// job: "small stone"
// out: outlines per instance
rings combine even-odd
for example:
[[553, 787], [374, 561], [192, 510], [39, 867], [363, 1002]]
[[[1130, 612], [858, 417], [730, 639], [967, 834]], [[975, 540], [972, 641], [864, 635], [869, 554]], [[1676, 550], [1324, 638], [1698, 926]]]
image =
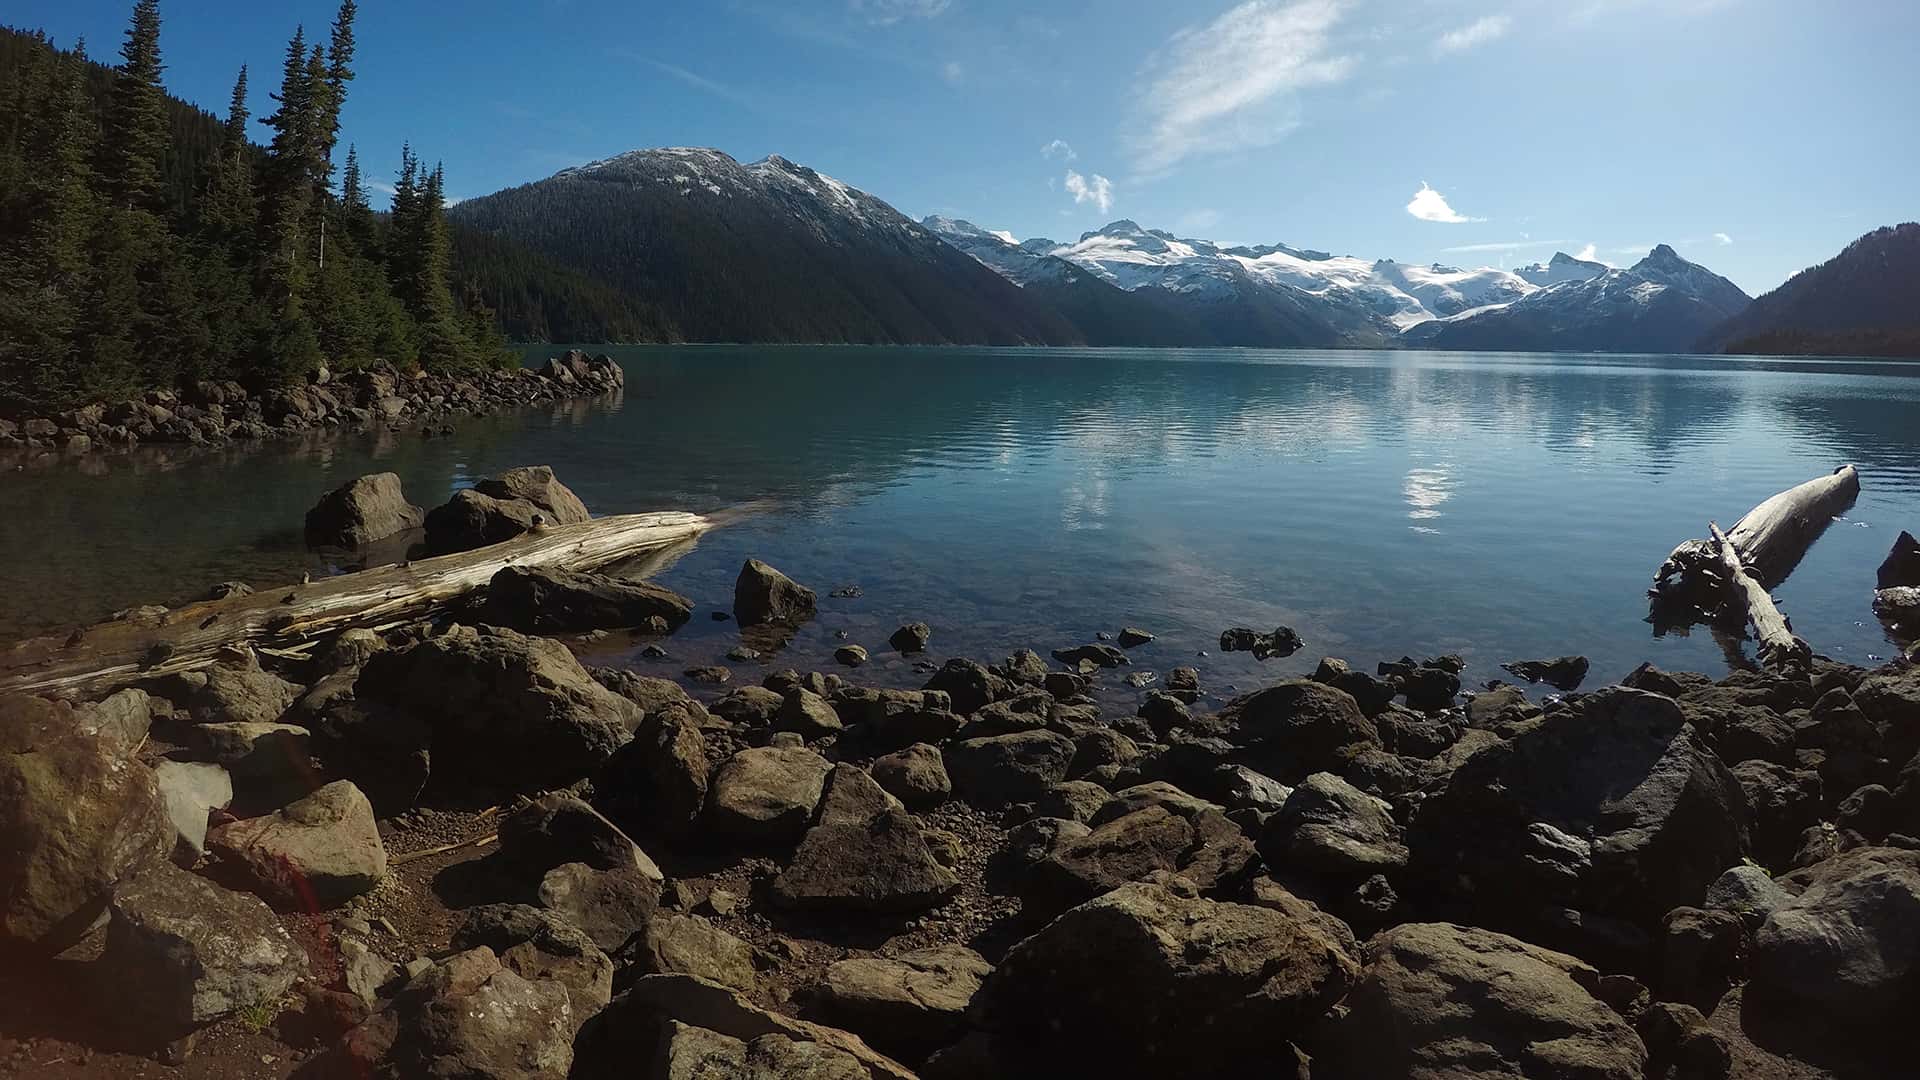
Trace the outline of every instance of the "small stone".
[[931, 635], [931, 628], [925, 622], [913, 622], [901, 626], [889, 637], [889, 645], [897, 651], [903, 653], [917, 653], [925, 651], [930, 641]]
[[738, 897], [729, 890], [715, 888], [708, 893], [705, 903], [707, 910], [716, 917], [729, 918], [737, 914], [739, 905]]
[[722, 685], [731, 681], [732, 675], [731, 671], [725, 667], [713, 665], [691, 667], [684, 670], [683, 674], [691, 680], [710, 685]]
[[863, 647], [856, 644], [850, 644], [837, 647], [833, 655], [836, 661], [847, 666], [860, 666], [868, 661], [868, 651]]
[[1135, 627], [1127, 627], [1120, 632], [1117, 641], [1123, 648], [1132, 648], [1152, 642], [1155, 638], [1153, 634], [1145, 630]]

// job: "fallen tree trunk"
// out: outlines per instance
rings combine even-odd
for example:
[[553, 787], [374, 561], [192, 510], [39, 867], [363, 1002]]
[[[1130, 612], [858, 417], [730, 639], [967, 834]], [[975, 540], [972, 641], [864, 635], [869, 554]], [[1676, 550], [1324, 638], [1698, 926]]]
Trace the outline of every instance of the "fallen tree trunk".
[[615, 516], [548, 528], [476, 550], [374, 568], [299, 585], [260, 590], [250, 595], [196, 603], [165, 612], [157, 621], [132, 619], [97, 624], [66, 635], [31, 639], [0, 650], [0, 694], [27, 692], [80, 698], [101, 695], [137, 681], [210, 665], [223, 645], [244, 644], [282, 654], [322, 635], [356, 627], [383, 629], [426, 616], [486, 583], [506, 565], [593, 570], [688, 544], [716, 523], [709, 518], [680, 511]]
[[1789, 622], [1773, 602], [1768, 590], [1786, 579], [1834, 518], [1850, 507], [1859, 494], [1858, 472], [1851, 464], [1773, 496], [1751, 510], [1726, 532], [1710, 522], [1711, 538], [1682, 542], [1661, 565], [1649, 594], [1652, 599], [1651, 621], [1659, 628], [1720, 615], [1728, 621], [1752, 625], [1763, 663], [1775, 667], [1803, 667], [1811, 657], [1810, 647], [1792, 634]]

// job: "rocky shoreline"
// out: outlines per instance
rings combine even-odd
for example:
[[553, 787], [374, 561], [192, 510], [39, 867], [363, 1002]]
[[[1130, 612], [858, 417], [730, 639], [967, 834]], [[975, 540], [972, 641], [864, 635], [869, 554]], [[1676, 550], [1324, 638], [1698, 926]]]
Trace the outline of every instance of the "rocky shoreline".
[[0, 417], [0, 455], [80, 454], [147, 443], [217, 445], [291, 437], [319, 429], [363, 430], [378, 427], [439, 429], [455, 418], [613, 392], [624, 386], [624, 372], [611, 357], [572, 350], [536, 368], [443, 375], [400, 370], [383, 363], [364, 370], [334, 374], [322, 368], [304, 385], [252, 392], [235, 381], [202, 381], [183, 392], [156, 388], [135, 399], [96, 403], [52, 415]]
[[[1911, 1054], [1898, 1020], [1920, 1003], [1920, 666], [1868, 669], [1819, 658], [1804, 673], [1709, 676], [1639, 668], [1617, 685], [1585, 689], [1581, 657], [1511, 662], [1508, 674], [1556, 688], [1542, 700], [1452, 657], [1320, 664], [1311, 675], [1228, 696], [1211, 692], [1195, 651], [1136, 627], [986, 661], [940, 655], [937, 621], [840, 648], [835, 671], [788, 670], [780, 651], [796, 626], [834, 616], [812, 589], [750, 559], [727, 612], [742, 634], [731, 665], [665, 680], [579, 658], [615, 635], [654, 649], [700, 612], [668, 589], [597, 573], [509, 567], [442, 617], [378, 632], [351, 629], [298, 656], [233, 648], [209, 669], [150, 680], [90, 703], [0, 697], [0, 1050], [0, 1074], [197, 1076], [728, 1077], [1385, 1077], [1782, 1078], [1899, 1075]], [[547, 469], [494, 477], [424, 515], [380, 477], [349, 484], [316, 506], [320, 533], [356, 538], [422, 524], [436, 549], [472, 547], [586, 513]], [[912, 656], [924, 681], [917, 690], [871, 685], [868, 649]], [[1229, 629], [1217, 646], [1281, 656], [1305, 647], [1291, 631]], [[1131, 710], [1098, 690], [1138, 687]]]

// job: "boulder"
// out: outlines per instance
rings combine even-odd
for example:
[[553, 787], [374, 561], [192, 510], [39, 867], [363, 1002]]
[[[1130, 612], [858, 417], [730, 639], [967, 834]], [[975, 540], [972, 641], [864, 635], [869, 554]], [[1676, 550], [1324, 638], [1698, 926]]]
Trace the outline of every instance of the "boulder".
[[784, 574], [758, 559], [749, 559], [744, 564], [735, 584], [734, 617], [742, 627], [772, 624], [797, 627], [814, 616], [816, 609], [816, 597], [813, 591], [794, 582]]
[[152, 771], [115, 751], [113, 744], [79, 733], [69, 705], [31, 697], [0, 697], [0, 943], [14, 942], [55, 952], [76, 940], [103, 911], [114, 884], [171, 853], [176, 839]]
[[914, 622], [900, 626], [889, 638], [888, 644], [897, 651], [908, 654], [924, 652], [930, 642], [931, 628], [924, 622]]
[[856, 765], [841, 763], [833, 766], [823, 787], [823, 794], [815, 810], [814, 824], [864, 824], [878, 814], [903, 808], [903, 804], [874, 780], [870, 774]]
[[958, 888], [959, 880], [933, 857], [913, 816], [903, 810], [888, 810], [861, 822], [844, 818], [823, 822], [808, 830], [789, 865], [772, 883], [770, 894], [775, 903], [788, 908], [888, 912], [916, 911], [938, 904]]
[[620, 748], [595, 776], [593, 805], [630, 835], [680, 837], [693, 825], [706, 801], [710, 760], [704, 735], [688, 710], [675, 706], [649, 711], [632, 741]]
[[309, 730], [312, 755], [324, 763], [328, 776], [353, 781], [367, 796], [379, 816], [390, 816], [411, 809], [430, 777], [432, 732], [428, 718], [385, 702], [360, 700], [356, 686], [357, 668], [324, 677], [296, 702], [288, 717]]
[[1304, 642], [1294, 630], [1285, 626], [1276, 628], [1271, 634], [1263, 634], [1248, 627], [1234, 627], [1222, 632], [1219, 639], [1220, 649], [1224, 652], [1248, 651], [1253, 653], [1256, 659], [1283, 658], [1291, 655], [1304, 646]]
[[154, 766], [154, 777], [176, 838], [175, 857], [188, 866], [205, 852], [210, 811], [227, 808], [232, 802], [234, 794], [232, 780], [225, 769], [215, 764], [162, 760]]
[[1867, 1024], [1907, 1013], [1920, 980], [1920, 852], [1865, 846], [1787, 875], [1782, 881], [1799, 893], [1775, 907], [1755, 935], [1752, 971], [1752, 990], [1818, 1010], [1828, 1017], [1849, 1024]]
[[529, 981], [551, 980], [563, 987], [570, 1005], [571, 1022], [576, 1025], [605, 1005], [612, 995], [613, 963], [585, 932], [556, 912], [515, 904], [488, 904], [468, 909], [465, 920], [451, 938], [455, 950], [486, 948], [494, 953], [503, 967]]
[[348, 1075], [394, 1080], [409, 1077], [456, 1076], [466, 1080], [565, 1080], [573, 1063], [572, 1041], [578, 1022], [565, 986], [553, 980], [528, 980], [505, 967], [491, 949], [483, 947], [455, 953], [409, 981], [390, 1003], [345, 1035], [332, 1054], [337, 1070]]
[[271, 902], [293, 909], [335, 906], [373, 888], [386, 875], [387, 857], [369, 801], [350, 781], [336, 781], [270, 815], [227, 823], [208, 832], [209, 849], [245, 869], [255, 889]]
[[844, 727], [840, 716], [827, 700], [807, 689], [797, 688], [785, 696], [773, 720], [773, 726], [776, 731], [794, 732], [807, 739], [815, 739], [838, 733]]
[[74, 716], [80, 731], [101, 741], [102, 748], [112, 755], [131, 755], [147, 737], [153, 719], [151, 698], [144, 690], [127, 687], [99, 701], [74, 708]]
[[225, 768], [233, 780], [237, 794], [251, 803], [275, 805], [311, 788], [315, 772], [311, 757], [311, 734], [307, 728], [289, 724], [237, 722], [200, 725], [190, 730], [189, 744], [195, 756]]
[[300, 688], [261, 668], [252, 652], [240, 657], [228, 656], [203, 671], [204, 681], [196, 680], [196, 686], [184, 702], [194, 722], [200, 724], [240, 723], [267, 724], [278, 722], [300, 694]]
[[367, 662], [354, 686], [357, 698], [387, 703], [426, 718], [431, 723], [433, 768], [436, 776], [511, 790], [534, 790], [565, 786], [592, 772], [629, 739], [641, 716], [638, 707], [595, 682], [563, 644], [498, 628], [457, 626], [408, 648], [376, 655]]
[[1031, 800], [1051, 785], [1064, 779], [1077, 748], [1072, 738], [1043, 729], [963, 740], [944, 748], [944, 765], [958, 795], [977, 805], [993, 806]]
[[1111, 668], [1131, 664], [1130, 659], [1120, 649], [1098, 642], [1070, 648], [1053, 650], [1053, 659], [1070, 666], [1076, 666], [1087, 661], [1102, 668]]
[[708, 710], [714, 715], [736, 725], [751, 727], [766, 727], [771, 725], [786, 699], [785, 693], [798, 693], [799, 687], [787, 692], [778, 692], [762, 686], [747, 686], [733, 691], [711, 704]]
[[435, 555], [470, 550], [513, 538], [536, 527], [581, 523], [592, 519], [582, 502], [555, 478], [549, 466], [515, 468], [455, 493], [446, 503], [429, 512], [424, 520], [426, 545]]
[[692, 617], [692, 600], [651, 582], [626, 580], [604, 574], [576, 572], [557, 568], [506, 566], [495, 574], [488, 585], [484, 610], [486, 621], [531, 633], [563, 633], [653, 625], [650, 620], [659, 619], [669, 630], [684, 625]]
[[776, 844], [796, 840], [806, 828], [821, 797], [831, 764], [810, 749], [769, 747], [743, 749], [721, 765], [713, 777], [706, 804], [705, 822], [713, 831], [739, 841]]
[[306, 974], [307, 958], [267, 905], [250, 895], [221, 888], [198, 876], [163, 862], [152, 865], [121, 884], [115, 891], [105, 948], [99, 963], [116, 989], [115, 1003], [140, 1021], [167, 1033], [204, 1025], [236, 1011], [276, 1000]]
[[568, 863], [583, 863], [596, 870], [636, 870], [655, 882], [655, 894], [664, 878], [656, 864], [629, 836], [582, 799], [564, 792], [552, 792], [529, 801], [502, 819], [499, 830], [501, 859], [536, 878], [554, 867]]
[[1600, 973], [1575, 958], [1490, 931], [1444, 923], [1408, 923], [1377, 934], [1365, 947], [1365, 966], [1312, 1061], [1314, 1076], [1335, 1080], [1493, 1078], [1581, 1077], [1585, 1080], [1640, 1080], [1647, 1063], [1647, 1050], [1631, 1027], [1596, 995]]
[[822, 1020], [855, 1033], [876, 1047], [909, 1059], [920, 1058], [956, 1040], [965, 1031], [965, 1013], [993, 967], [978, 954], [962, 946], [948, 945], [915, 950], [892, 957], [865, 957], [845, 959], [830, 966], [817, 992], [814, 1005]]
[[1270, 867], [1321, 873], [1369, 875], [1405, 866], [1408, 854], [1387, 802], [1358, 790], [1339, 777], [1328, 773], [1315, 773], [1294, 788], [1279, 812], [1269, 819], [1260, 840], [1260, 853]]
[[876, 759], [871, 766], [871, 775], [880, 786], [901, 801], [909, 810], [924, 811], [944, 802], [952, 794], [952, 785], [945, 768], [943, 756], [937, 747], [924, 743], [917, 743], [902, 750]]
[[1526, 918], [1549, 906], [1563, 906], [1654, 925], [1667, 910], [1697, 902], [1713, 879], [1747, 853], [1748, 804], [1737, 780], [1708, 749], [1672, 698], [1623, 687], [1609, 687], [1527, 725], [1514, 737], [1481, 750], [1462, 762], [1439, 792], [1425, 800], [1407, 835], [1415, 874], [1491, 919]]
[[1128, 884], [1068, 911], [1013, 948], [982, 989], [978, 1004], [985, 1024], [1023, 1047], [1036, 1072], [1051, 1066], [1057, 1075], [1133, 1077], [1244, 1075], [1247, 1064], [1275, 1056], [1345, 994], [1356, 970], [1354, 961], [1315, 928], [1274, 909], [1194, 898], [1164, 884]]
[[568, 862], [550, 869], [541, 879], [537, 893], [540, 906], [558, 914], [580, 930], [600, 949], [610, 954], [619, 948], [636, 932], [645, 926], [658, 907], [662, 883], [658, 877], [635, 867], [601, 869], [582, 862]]
[[952, 710], [962, 714], [971, 714], [992, 701], [1011, 696], [1015, 691], [1015, 684], [1003, 676], [995, 673], [977, 662], [961, 658], [952, 658], [929, 678], [923, 689], [927, 691], [940, 691], [947, 695]]
[[1570, 692], [1577, 689], [1589, 671], [1589, 660], [1583, 656], [1572, 655], [1543, 660], [1510, 661], [1501, 665], [1503, 669], [1520, 678], [1533, 683], [1544, 682], [1561, 690]]
[[840, 664], [851, 667], [859, 666], [865, 664], [869, 658], [869, 654], [865, 647], [857, 644], [846, 644], [838, 647], [834, 650], [833, 657]]
[[1336, 770], [1348, 748], [1382, 748], [1379, 732], [1348, 693], [1326, 684], [1296, 678], [1233, 700], [1213, 719], [1225, 738], [1243, 749], [1246, 763], [1284, 782], [1293, 782], [1315, 772]]
[[305, 539], [309, 547], [357, 548], [421, 526], [425, 520], [423, 511], [406, 500], [398, 474], [386, 472], [363, 476], [323, 495], [305, 517]]
[[757, 982], [753, 947], [746, 942], [698, 916], [662, 912], [654, 916], [630, 950], [635, 968], [641, 974], [681, 974], [692, 975], [735, 990], [752, 993]]
[[1021, 889], [1026, 912], [1045, 918], [1130, 882], [1141, 881], [1158, 872], [1177, 873], [1201, 891], [1211, 891], [1245, 878], [1255, 859], [1255, 847], [1240, 830], [1214, 807], [1190, 808], [1174, 802], [1150, 805], [1110, 818], [1095, 817], [1089, 834], [1061, 842], [1029, 870]]
[[862, 746], [877, 752], [897, 750], [918, 743], [940, 743], [955, 734], [962, 727], [963, 719], [952, 711], [952, 700], [947, 693], [936, 690], [920, 691], [847, 687], [834, 692], [832, 701], [845, 726], [856, 728]]

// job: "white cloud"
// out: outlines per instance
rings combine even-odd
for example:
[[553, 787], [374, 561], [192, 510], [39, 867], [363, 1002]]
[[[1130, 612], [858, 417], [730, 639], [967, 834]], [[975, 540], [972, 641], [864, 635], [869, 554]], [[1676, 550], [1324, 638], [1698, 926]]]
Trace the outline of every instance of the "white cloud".
[[1509, 253], [1528, 249], [1557, 247], [1561, 245], [1561, 241], [1534, 240], [1524, 234], [1519, 241], [1485, 242], [1445, 247], [1440, 250], [1446, 253], [1477, 253], [1498, 252]]
[[1714, 241], [1721, 246], [1729, 246], [1734, 243], [1733, 239], [1727, 232], [1715, 232], [1713, 236]]
[[1589, 242], [1573, 257], [1585, 261], [1598, 261], [1598, 254], [1596, 244]]
[[1008, 230], [989, 230], [990, 234], [1002, 240], [1008, 244], [1017, 246], [1019, 242], [1016, 236]]
[[1407, 212], [1419, 220], [1436, 223], [1458, 224], [1486, 220], [1481, 218], [1470, 218], [1455, 211], [1440, 192], [1422, 182], [1422, 186], [1406, 207]]
[[957, 85], [964, 80], [965, 70], [962, 64], [957, 61], [949, 61], [942, 67], [942, 77], [950, 84]]
[[848, 0], [848, 7], [851, 12], [866, 18], [869, 22], [880, 25], [890, 25], [911, 18], [932, 19], [944, 13], [951, 5], [951, 0]]
[[1222, 216], [1219, 211], [1209, 208], [1201, 208], [1189, 212], [1178, 218], [1176, 223], [1183, 232], [1190, 234], [1204, 233], [1213, 229], [1221, 222]]
[[1144, 174], [1163, 172], [1191, 156], [1232, 152], [1273, 144], [1299, 123], [1292, 95], [1303, 88], [1340, 82], [1356, 68], [1355, 57], [1332, 54], [1328, 37], [1348, 6], [1347, 0], [1247, 0], [1207, 24], [1181, 29], [1146, 67], [1150, 80], [1143, 101], [1145, 134], [1135, 140], [1136, 165]]
[[1504, 36], [1510, 28], [1512, 19], [1505, 15], [1493, 15], [1483, 17], [1466, 26], [1443, 34], [1435, 43], [1435, 51], [1443, 54], [1460, 52], [1471, 49]]
[[1090, 179], [1069, 168], [1064, 179], [1064, 189], [1073, 196], [1075, 203], [1092, 202], [1102, 214], [1109, 212], [1113, 202], [1111, 181], [1100, 174], [1093, 174]]
[[1071, 162], [1077, 158], [1077, 154], [1070, 145], [1063, 140], [1056, 138], [1041, 148], [1043, 158], [1052, 159], [1057, 156], [1066, 161]]

